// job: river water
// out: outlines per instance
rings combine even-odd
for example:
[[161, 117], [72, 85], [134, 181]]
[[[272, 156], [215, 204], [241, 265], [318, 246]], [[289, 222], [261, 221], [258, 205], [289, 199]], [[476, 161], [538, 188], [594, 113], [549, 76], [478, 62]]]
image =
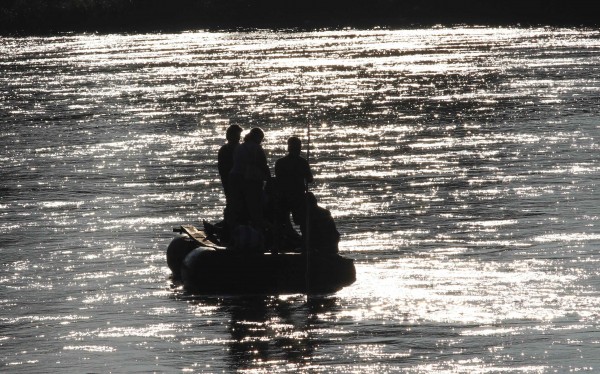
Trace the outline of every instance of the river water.
[[[600, 31], [587, 29], [436, 28], [401, 30], [193, 32], [169, 34], [96, 35], [72, 34], [53, 37], [0, 38], [0, 372], [168, 372], [507, 373], [592, 372], [600, 369], [600, 193]], [[165, 251], [177, 225], [220, 220], [224, 203], [216, 168], [216, 154], [228, 125], [236, 123], [247, 129], [260, 125], [266, 132], [265, 148], [271, 165], [285, 154], [285, 141], [290, 135], [311, 136], [310, 162], [317, 178], [313, 188], [322, 205], [330, 209], [342, 234], [341, 253], [356, 260], [357, 282], [335, 294], [307, 298], [302, 295], [231, 297], [190, 296], [170, 283]]]

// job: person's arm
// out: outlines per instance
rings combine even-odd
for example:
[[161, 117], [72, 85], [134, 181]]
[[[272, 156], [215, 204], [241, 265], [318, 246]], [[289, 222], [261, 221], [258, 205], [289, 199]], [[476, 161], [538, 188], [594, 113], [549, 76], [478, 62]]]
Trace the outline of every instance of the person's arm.
[[274, 170], [275, 174], [275, 178], [277, 179], [278, 178], [280, 179], [282, 175], [281, 166], [281, 159], [280, 159], [276, 161]]
[[264, 151], [260, 145], [259, 147], [257, 157], [257, 166], [262, 169], [266, 177], [266, 180], [270, 179], [271, 177], [270, 169], [268, 165], [266, 155]]
[[314, 179], [313, 176], [312, 172], [308, 163], [305, 159], [305, 178], [307, 183], [312, 183]]
[[223, 146], [219, 149], [218, 156], [218, 170], [220, 178], [223, 183], [228, 177], [230, 170], [229, 170], [231, 166], [230, 164], [231, 163], [226, 160], [227, 156], [226, 157], [227, 150], [225, 146]]

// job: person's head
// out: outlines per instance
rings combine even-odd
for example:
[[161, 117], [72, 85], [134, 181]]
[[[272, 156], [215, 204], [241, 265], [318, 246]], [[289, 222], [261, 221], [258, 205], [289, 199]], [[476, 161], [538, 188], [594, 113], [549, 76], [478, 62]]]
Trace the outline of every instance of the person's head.
[[288, 151], [290, 155], [298, 156], [301, 152], [301, 141], [298, 137], [294, 136], [289, 138], [288, 137], [287, 143], [288, 147]]
[[243, 131], [241, 127], [238, 125], [233, 124], [229, 126], [226, 132], [226, 138], [229, 143], [239, 143], [242, 131]]
[[307, 205], [310, 207], [316, 207], [317, 205], [317, 199], [315, 195], [311, 192], [307, 192], [306, 195]]
[[264, 134], [263, 130], [257, 127], [254, 128], [253, 127], [245, 138], [245, 140], [250, 140], [256, 142], [254, 143], [260, 144], [264, 138]]

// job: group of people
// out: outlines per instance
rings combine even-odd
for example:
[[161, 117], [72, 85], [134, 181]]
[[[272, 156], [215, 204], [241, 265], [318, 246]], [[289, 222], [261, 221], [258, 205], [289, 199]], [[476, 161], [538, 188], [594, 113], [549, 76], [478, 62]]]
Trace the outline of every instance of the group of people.
[[[241, 250], [247, 240], [241, 240], [251, 231], [260, 237], [262, 249], [274, 252], [285, 250], [286, 246], [294, 246], [296, 242], [303, 251], [307, 249], [323, 253], [337, 253], [340, 236], [329, 210], [318, 206], [316, 196], [308, 190], [308, 184], [313, 182], [313, 175], [307, 160], [301, 156], [302, 142], [298, 137], [290, 137], [287, 142], [288, 154], [275, 162], [275, 178], [272, 177], [265, 153], [261, 145], [264, 138], [264, 132], [258, 127], [252, 129], [245, 135], [242, 144], [240, 142], [243, 129], [237, 125], [230, 125], [226, 133], [226, 143], [218, 151], [218, 169], [226, 199], [226, 206], [224, 212], [224, 224], [222, 228], [222, 239]], [[294, 223], [300, 227], [301, 237], [291, 225], [290, 214]]]

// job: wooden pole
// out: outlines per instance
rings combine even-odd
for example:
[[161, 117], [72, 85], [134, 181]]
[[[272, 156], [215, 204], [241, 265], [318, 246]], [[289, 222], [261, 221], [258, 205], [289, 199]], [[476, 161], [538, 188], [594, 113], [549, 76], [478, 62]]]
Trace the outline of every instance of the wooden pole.
[[[305, 239], [306, 261], [306, 273], [305, 277], [306, 285], [306, 293], [308, 299], [310, 292], [310, 211], [308, 199], [306, 195], [305, 196], [306, 219], [305, 223], [306, 227], [305, 232]], [[307, 162], [310, 168], [310, 117], [309, 115], [307, 123]], [[308, 180], [305, 180], [305, 189], [307, 194], [309, 191], [309, 185]]]

